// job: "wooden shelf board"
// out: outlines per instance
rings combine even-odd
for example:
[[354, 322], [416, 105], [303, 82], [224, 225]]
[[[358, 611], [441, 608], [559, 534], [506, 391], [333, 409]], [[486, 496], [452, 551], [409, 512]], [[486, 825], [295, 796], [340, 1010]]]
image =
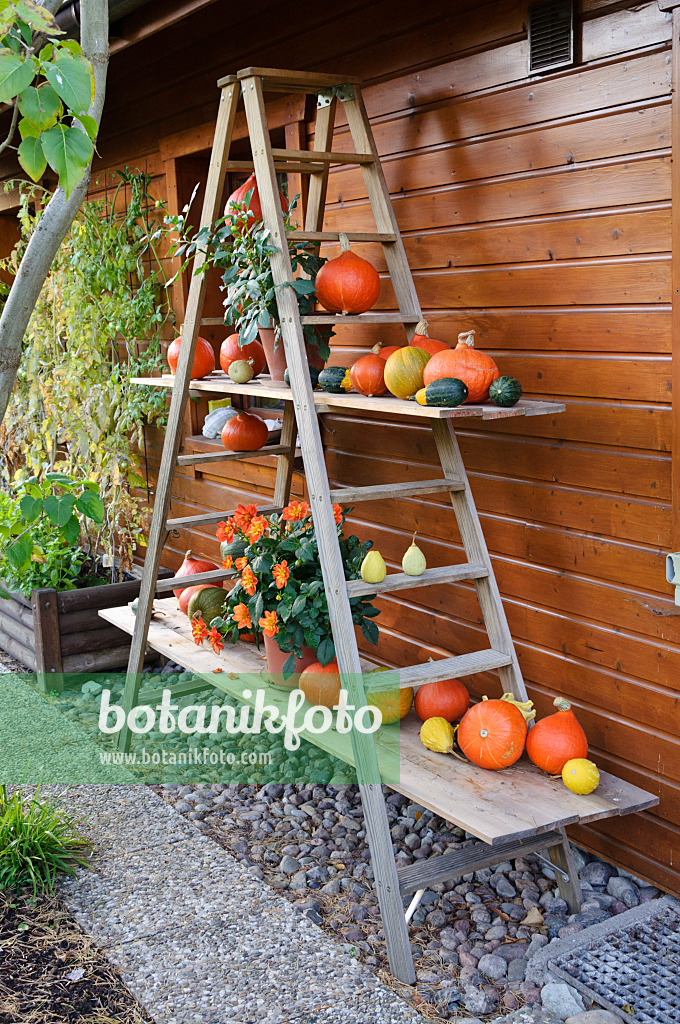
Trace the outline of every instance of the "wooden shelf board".
[[[521, 399], [517, 405], [511, 408], [502, 408], [491, 404], [479, 405], [465, 405], [454, 408], [427, 407], [391, 396], [369, 397], [354, 393], [333, 394], [321, 391], [314, 391], [314, 401], [321, 411], [347, 409], [424, 419], [479, 418], [486, 420], [501, 419], [513, 416], [529, 416], [554, 414], [564, 412], [566, 408], [564, 403]], [[222, 370], [199, 380], [192, 380], [189, 393], [236, 394], [288, 401], [292, 401], [292, 390], [283, 383], [272, 382], [268, 376], [263, 375], [246, 384], [234, 384]], [[173, 388], [176, 378], [168, 373], [158, 377], [144, 378], [134, 378], [133, 383], [156, 387]]]
[[[602, 771], [599, 789], [587, 797], [570, 793], [559, 778], [550, 778], [524, 758], [514, 766], [497, 773], [427, 750], [419, 740], [420, 721], [413, 711], [397, 726], [383, 727], [375, 737], [379, 763], [385, 764], [399, 754], [401, 764], [400, 781], [389, 781], [390, 787], [492, 845], [572, 824], [630, 813], [656, 805], [659, 799]], [[248, 644], [227, 645], [220, 656], [194, 644], [187, 619], [179, 610], [174, 597], [154, 602], [159, 615], [150, 624], [148, 645], [217, 689], [252, 705], [255, 699], [242, 696], [245, 689], [266, 687], [267, 702], [276, 704], [284, 712], [288, 701], [288, 691], [268, 684], [263, 652]], [[350, 739], [332, 730], [328, 734], [301, 735], [346, 763], [353, 764]], [[100, 616], [131, 635], [135, 618], [128, 606], [101, 610]]]

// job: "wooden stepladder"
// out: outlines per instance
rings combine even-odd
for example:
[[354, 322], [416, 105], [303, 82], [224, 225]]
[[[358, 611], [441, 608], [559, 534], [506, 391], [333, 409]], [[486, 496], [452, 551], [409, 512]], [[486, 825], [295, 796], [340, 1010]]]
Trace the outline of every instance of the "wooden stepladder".
[[[349, 241], [381, 243], [400, 312], [341, 317], [320, 314], [311, 318], [314, 323], [403, 323], [409, 339], [422, 315], [358, 82], [334, 76], [250, 68], [220, 81], [220, 104], [201, 222], [210, 227], [220, 215], [226, 171], [246, 167], [243, 161], [229, 161], [231, 138], [238, 101], [243, 97], [263, 217], [277, 252], [272, 258], [272, 273], [277, 286], [293, 280], [276, 178], [277, 169], [310, 174], [305, 230], [288, 231], [288, 237], [317, 243], [338, 240], [338, 232], [322, 231], [330, 164], [360, 164], [376, 224], [376, 232], [348, 232]], [[365, 705], [360, 660], [348, 597], [414, 586], [413, 579], [397, 572], [376, 587], [345, 579], [331, 502], [355, 502], [376, 497], [375, 487], [351, 487], [330, 491], [296, 295], [292, 288], [282, 287], [277, 291], [280, 322], [291, 385], [290, 398], [285, 403], [281, 444], [262, 450], [279, 456], [273, 506], [259, 510], [268, 513], [284, 507], [289, 497], [296, 433], [301, 447], [337, 657], [350, 704]], [[449, 492], [467, 557], [467, 563], [427, 570], [417, 585], [474, 580], [489, 641], [488, 649], [401, 670], [401, 687], [493, 670], [499, 671], [502, 689], [525, 701], [526, 691], [452, 423], [445, 415], [430, 420], [444, 475], [435, 480], [379, 486], [380, 494], [397, 497]], [[231, 513], [168, 520], [173, 476], [177, 465], [237, 458], [237, 453], [179, 456], [192, 364], [201, 318], [206, 282], [205, 274], [193, 273], [190, 286], [179, 363], [177, 367], [123, 701], [126, 713], [136, 705], [155, 589], [170, 590], [172, 585], [158, 581], [161, 553], [168, 529], [218, 521]], [[422, 890], [431, 878], [424, 873], [421, 885], [414, 876], [415, 864], [400, 889], [382, 790], [373, 736], [353, 733], [352, 742], [390, 964], [396, 977], [413, 984], [415, 975], [401, 893]], [[313, 151], [272, 149], [266, 118], [264, 92], [307, 92], [319, 96]], [[571, 907], [578, 906], [578, 892], [572, 882], [568, 846], [563, 830], [545, 836]], [[356, 152], [333, 153], [332, 144], [337, 103], [342, 103]], [[224, 570], [183, 578], [184, 585], [222, 580], [235, 574]], [[474, 863], [459, 858], [449, 877], [474, 869]], [[395, 411], [395, 401], [369, 398], [377, 410]], [[506, 843], [496, 858], [484, 863], [497, 862], [513, 854]], [[126, 750], [131, 737], [126, 727], [120, 737]], [[199, 271], [206, 258], [197, 254], [194, 269]]]

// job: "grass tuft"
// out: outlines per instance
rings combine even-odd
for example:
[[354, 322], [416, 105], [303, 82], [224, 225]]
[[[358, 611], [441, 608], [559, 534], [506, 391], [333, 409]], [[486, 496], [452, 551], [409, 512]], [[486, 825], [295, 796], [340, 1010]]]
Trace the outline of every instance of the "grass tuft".
[[19, 788], [10, 795], [4, 783], [0, 788], [0, 890], [18, 890], [29, 887], [35, 892], [52, 892], [58, 872], [74, 875], [76, 866], [87, 864], [84, 855], [92, 845], [79, 833], [78, 828], [54, 799], [40, 799], [40, 787], [26, 800]]

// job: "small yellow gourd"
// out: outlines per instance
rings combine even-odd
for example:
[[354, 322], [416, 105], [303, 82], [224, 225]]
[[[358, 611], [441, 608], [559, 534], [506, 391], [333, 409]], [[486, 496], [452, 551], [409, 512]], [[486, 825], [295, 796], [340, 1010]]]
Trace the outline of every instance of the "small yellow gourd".
[[385, 578], [387, 572], [385, 563], [383, 558], [379, 551], [375, 550], [371, 550], [367, 554], [361, 564], [360, 573], [363, 580], [368, 583], [375, 584], [382, 582]]
[[426, 720], [423, 724], [420, 731], [420, 738], [425, 747], [433, 752], [448, 753], [453, 753], [454, 730], [451, 724], [443, 718], [439, 717], [433, 717]]
[[254, 377], [254, 371], [253, 367], [254, 361], [252, 358], [247, 360], [243, 359], [231, 361], [227, 372], [232, 381], [239, 384], [247, 383]]
[[415, 543], [416, 532], [414, 533], [411, 544], [405, 553], [402, 560], [402, 566], [404, 573], [410, 576], [420, 576], [425, 572], [427, 565], [425, 557], [422, 551]]
[[562, 778], [565, 785], [571, 792], [581, 795], [586, 795], [595, 791], [599, 785], [600, 777], [598, 768], [593, 762], [585, 758], [576, 758], [567, 761], [562, 770]]

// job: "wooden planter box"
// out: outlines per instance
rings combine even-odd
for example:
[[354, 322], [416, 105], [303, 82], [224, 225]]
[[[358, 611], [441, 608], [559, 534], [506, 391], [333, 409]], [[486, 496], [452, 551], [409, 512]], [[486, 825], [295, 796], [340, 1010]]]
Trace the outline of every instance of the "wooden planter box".
[[[13, 592], [11, 599], [0, 599], [0, 647], [29, 670], [37, 673], [45, 690], [62, 690], [61, 674], [99, 672], [126, 668], [131, 640], [128, 634], [104, 621], [98, 614], [101, 609], [123, 605], [139, 596], [141, 580], [134, 580], [75, 590], [60, 591], [50, 588], [34, 589], [29, 602], [21, 593]], [[159, 572], [162, 577], [173, 576], [170, 569]]]

